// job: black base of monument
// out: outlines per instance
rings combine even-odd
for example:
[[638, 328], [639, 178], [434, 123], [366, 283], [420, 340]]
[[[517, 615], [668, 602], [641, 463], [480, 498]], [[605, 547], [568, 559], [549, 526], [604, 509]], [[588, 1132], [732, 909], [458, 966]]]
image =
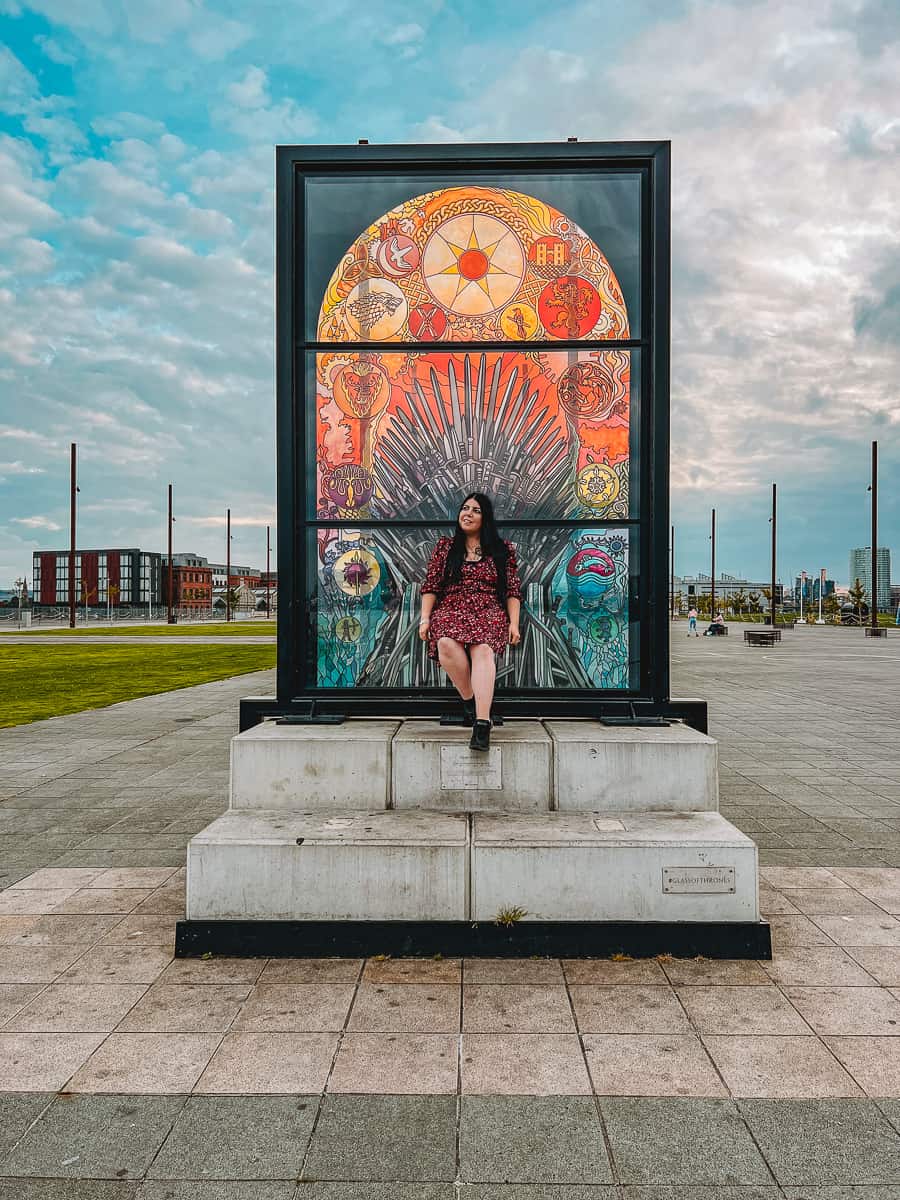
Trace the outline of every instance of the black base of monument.
[[772, 959], [770, 926], [765, 922], [520, 922], [504, 927], [492, 922], [406, 921], [362, 921], [184, 920], [177, 923], [175, 957], [221, 956], [295, 958], [388, 956], [395, 957], [482, 957], [515, 958], [534, 956], [577, 958], [607, 957], [620, 954], [636, 958], [670, 955], [677, 958], [704, 957], [714, 959]]
[[[346, 717], [369, 718], [428, 718], [440, 720], [458, 702], [448, 694], [398, 691], [388, 697], [375, 697], [347, 689], [330, 696], [302, 696], [280, 701], [277, 697], [245, 697], [240, 700], [240, 731], [244, 732], [264, 720], [281, 719], [292, 724], [341, 723]], [[595, 692], [587, 704], [561, 693], [554, 697], [534, 697], [504, 693], [496, 698], [504, 719], [566, 719], [576, 717], [600, 720], [605, 724], [636, 725], [663, 725], [675, 720], [682, 721], [702, 733], [708, 733], [706, 701], [690, 698], [674, 698], [660, 702], [644, 699], [601, 699]]]

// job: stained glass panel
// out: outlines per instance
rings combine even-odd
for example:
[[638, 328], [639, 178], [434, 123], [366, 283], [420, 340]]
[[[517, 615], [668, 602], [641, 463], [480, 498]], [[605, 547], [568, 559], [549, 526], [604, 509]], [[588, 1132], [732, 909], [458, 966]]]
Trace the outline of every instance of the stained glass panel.
[[[498, 689], [559, 688], [627, 689], [637, 685], [637, 638], [632, 636], [630, 603], [637, 566], [637, 531], [626, 527], [535, 528], [506, 525], [502, 534], [516, 546], [523, 589], [522, 643], [498, 661]], [[408, 527], [393, 524], [364, 529], [324, 528], [308, 531], [310, 644], [315, 647], [314, 682], [319, 688], [445, 686], [445, 680], [418, 637], [420, 587], [433, 546], [448, 526]]]
[[450, 184], [413, 177], [404, 180], [350, 177], [307, 181], [305, 199], [307, 264], [310, 299], [308, 336], [321, 341], [397, 341], [408, 342], [609, 340], [637, 337], [640, 290], [640, 173], [628, 176], [606, 175], [506, 177], [502, 186], [476, 174]]
[[422, 353], [325, 352], [309, 358], [316, 371], [308, 395], [315, 393], [315, 411], [308, 414], [318, 456], [314, 495], [309, 496], [310, 514], [322, 519], [445, 519], [456, 501], [473, 489], [489, 493], [503, 519], [624, 519], [637, 515], [636, 494], [630, 490], [630, 464], [637, 459], [638, 352], [621, 350], [469, 351], [460, 350]]

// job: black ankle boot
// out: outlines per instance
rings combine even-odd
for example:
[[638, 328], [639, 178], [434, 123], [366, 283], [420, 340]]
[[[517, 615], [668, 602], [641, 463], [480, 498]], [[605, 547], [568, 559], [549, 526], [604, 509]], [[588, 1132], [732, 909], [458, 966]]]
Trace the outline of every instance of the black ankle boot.
[[473, 730], [469, 745], [470, 749], [481, 751], [489, 751], [490, 739], [491, 722], [487, 720], [476, 719], [474, 723]]
[[473, 695], [470, 699], [462, 699], [463, 725], [471, 728], [475, 724], [476, 712], [475, 699]]

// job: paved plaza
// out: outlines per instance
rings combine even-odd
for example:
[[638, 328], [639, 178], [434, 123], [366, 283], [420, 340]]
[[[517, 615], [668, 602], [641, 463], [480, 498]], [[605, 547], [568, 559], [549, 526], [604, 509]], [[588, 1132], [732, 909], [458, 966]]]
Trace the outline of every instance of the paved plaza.
[[227, 807], [228, 739], [236, 731], [238, 698], [273, 690], [273, 673], [259, 673], [0, 732], [0, 1200], [658, 1200], [898, 1200], [900, 1186], [900, 633], [874, 643], [857, 630], [797, 628], [771, 649], [747, 648], [734, 625], [727, 639], [688, 639], [683, 623], [673, 627], [673, 692], [709, 700], [712, 734], [720, 740], [721, 810], [760, 845], [763, 911], [772, 923], [775, 958], [765, 963], [686, 960], [172, 960], [173, 934], [183, 903], [186, 841]]

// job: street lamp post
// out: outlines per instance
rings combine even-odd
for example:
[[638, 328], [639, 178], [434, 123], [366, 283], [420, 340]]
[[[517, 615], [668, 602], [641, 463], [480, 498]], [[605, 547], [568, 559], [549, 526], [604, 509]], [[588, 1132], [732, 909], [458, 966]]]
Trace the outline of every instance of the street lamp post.
[[770, 622], [773, 629], [775, 628], [776, 612], [776, 563], [777, 541], [777, 486], [773, 481], [772, 488], [772, 508], [771, 523], [772, 527], [771, 540], [771, 579], [770, 602]]
[[226, 511], [226, 587], [225, 591], [226, 613], [226, 623], [231, 621], [230, 585], [231, 573], [231, 518], [230, 507]]
[[266, 529], [266, 619], [270, 618], [270, 530], [270, 526], [267, 524]]
[[670, 576], [670, 618], [674, 621], [675, 615], [675, 528], [673, 524], [671, 527], [671, 553]]
[[715, 578], [716, 556], [716, 511], [713, 507], [711, 511], [711, 591], [710, 618], [711, 621], [715, 619]]
[[817, 626], [825, 623], [823, 616], [823, 593], [825, 585], [826, 568], [821, 568], [819, 576], [818, 599], [818, 616], [816, 622]]
[[76, 482], [77, 474], [77, 452], [75, 443], [71, 443], [70, 478], [70, 541], [69, 564], [68, 596], [69, 612], [69, 628], [75, 628], [76, 622], [75, 595], [76, 547], [76, 494], [78, 490]]
[[168, 577], [167, 594], [167, 624], [175, 623], [173, 612], [173, 486], [170, 482], [168, 486], [168, 560], [167, 573]]
[[872, 445], [871, 476], [871, 596], [870, 608], [871, 626], [873, 630], [878, 630], [878, 590], [877, 567], [877, 535], [878, 531], [877, 492], [878, 443], [873, 440]]

